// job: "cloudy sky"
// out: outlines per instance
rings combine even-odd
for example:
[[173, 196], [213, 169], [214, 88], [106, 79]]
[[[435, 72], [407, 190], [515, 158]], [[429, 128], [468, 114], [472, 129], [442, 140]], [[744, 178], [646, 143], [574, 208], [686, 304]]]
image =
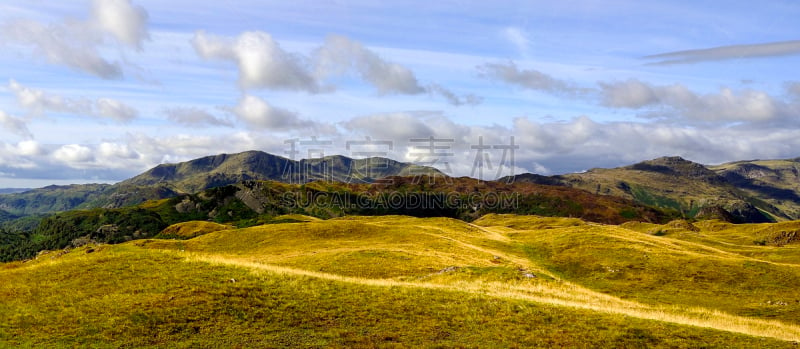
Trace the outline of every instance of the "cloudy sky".
[[359, 157], [378, 154], [410, 162], [433, 163], [454, 175], [473, 175], [476, 158], [484, 162], [483, 178], [525, 172], [554, 174], [623, 165], [670, 154], [709, 164], [743, 159], [800, 157], [800, 6], [794, 1], [568, 1], [301, 1], [95, 0], [89, 1], [3, 0], [0, 9], [0, 187], [35, 187], [52, 184], [120, 181], [160, 163], [255, 149], [293, 158], [337, 154]]

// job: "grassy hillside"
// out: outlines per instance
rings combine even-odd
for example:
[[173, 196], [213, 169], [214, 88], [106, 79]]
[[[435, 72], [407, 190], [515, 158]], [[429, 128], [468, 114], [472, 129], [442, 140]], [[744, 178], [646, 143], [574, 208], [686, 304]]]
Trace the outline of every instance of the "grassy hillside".
[[593, 224], [578, 219], [492, 214], [470, 223], [447, 218], [414, 218], [405, 216], [345, 217], [322, 221], [300, 216], [283, 217], [303, 222], [262, 225], [239, 229], [204, 223], [185, 223], [169, 229], [195, 238], [184, 240], [143, 239], [118, 245], [92, 245], [43, 253], [32, 261], [0, 264], [0, 319], [0, 346], [80, 346], [261, 347], [296, 346], [357, 347], [424, 346], [465, 347], [794, 347], [800, 338], [800, 290], [800, 255], [792, 241], [780, 247], [757, 244], [745, 238], [751, 228], [766, 234], [788, 230], [796, 225], [733, 226], [718, 221], [695, 225], [679, 221], [667, 224], [627, 223], [621, 226]]

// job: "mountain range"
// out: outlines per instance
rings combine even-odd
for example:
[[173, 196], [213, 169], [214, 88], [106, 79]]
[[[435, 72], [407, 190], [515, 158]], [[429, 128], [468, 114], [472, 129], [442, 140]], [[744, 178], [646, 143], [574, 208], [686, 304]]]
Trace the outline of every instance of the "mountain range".
[[52, 186], [0, 196], [0, 212], [16, 216], [66, 211], [74, 209], [116, 208], [134, 205], [148, 200], [168, 198], [181, 194], [189, 194], [212, 188], [233, 184], [248, 180], [269, 180], [298, 184], [321, 180], [351, 183], [370, 183], [387, 176], [409, 176], [425, 174], [442, 175], [437, 169], [377, 157], [362, 159], [353, 159], [338, 155], [315, 159], [305, 159], [297, 161], [260, 151], [248, 151], [243, 153], [214, 155], [174, 164], [161, 164], [141, 174], [113, 185], [99, 184]]
[[[701, 165], [679, 157], [663, 157], [627, 166], [608, 169], [593, 169], [580, 173], [546, 176], [527, 173], [499, 179], [498, 183], [515, 182], [580, 189], [598, 197], [617, 197], [662, 210], [687, 218], [715, 218], [738, 223], [792, 220], [800, 218], [800, 159], [740, 161], [712, 166]], [[381, 158], [353, 159], [339, 155], [316, 159], [293, 160], [259, 151], [250, 151], [240, 153], [209, 156], [181, 163], [159, 165], [139, 175], [113, 185], [99, 184], [53, 186], [8, 194], [0, 194], [0, 221], [35, 214], [48, 214], [76, 209], [117, 208], [140, 204], [148, 200], [164, 199], [253, 180], [260, 181], [266, 180], [294, 184], [301, 184], [320, 181], [360, 184], [369, 184], [390, 176], [406, 177], [423, 174], [445, 177], [437, 169]]]

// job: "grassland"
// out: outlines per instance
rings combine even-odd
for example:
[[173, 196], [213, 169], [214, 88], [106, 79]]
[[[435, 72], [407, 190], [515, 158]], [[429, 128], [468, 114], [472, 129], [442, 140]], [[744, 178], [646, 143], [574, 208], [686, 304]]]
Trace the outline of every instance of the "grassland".
[[800, 245], [785, 238], [799, 223], [735, 225], [720, 222], [604, 225], [575, 219], [492, 214], [470, 223], [448, 218], [415, 218], [403, 216], [351, 217], [321, 220], [300, 216], [284, 217], [293, 223], [268, 224], [239, 229], [207, 222], [189, 222], [167, 228], [161, 233], [190, 240], [144, 239], [117, 245], [89, 245], [67, 251], [58, 250], [40, 254], [35, 260], [0, 265], [0, 346], [31, 347], [285, 347], [405, 347], [795, 347], [800, 337]]

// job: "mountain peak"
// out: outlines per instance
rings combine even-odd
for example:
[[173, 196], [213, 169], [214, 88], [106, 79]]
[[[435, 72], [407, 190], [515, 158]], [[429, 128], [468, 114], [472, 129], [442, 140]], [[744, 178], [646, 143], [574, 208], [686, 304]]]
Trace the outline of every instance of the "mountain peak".
[[709, 169], [704, 165], [687, 160], [679, 156], [666, 156], [650, 160], [645, 161], [626, 167], [627, 169], [659, 173], [667, 175], [682, 176], [707, 182], [723, 182], [724, 180], [715, 172]]

